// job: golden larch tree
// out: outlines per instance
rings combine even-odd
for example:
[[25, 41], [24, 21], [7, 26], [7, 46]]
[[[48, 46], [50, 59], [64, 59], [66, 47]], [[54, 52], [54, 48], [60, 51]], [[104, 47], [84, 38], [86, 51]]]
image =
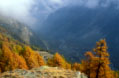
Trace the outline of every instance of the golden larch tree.
[[49, 66], [58, 67], [59, 67], [67, 69], [71, 69], [71, 64], [70, 64], [67, 62], [66, 61], [59, 53], [55, 53], [53, 57], [53, 58], [48, 59], [47, 65], [48, 63]]
[[73, 65], [72, 63], [72, 70], [79, 71], [80, 71], [80, 66], [82, 66], [78, 63], [74, 63]]
[[105, 39], [101, 40], [100, 41], [96, 43], [96, 46], [93, 50], [93, 52], [86, 52], [85, 57], [86, 55], [86, 60], [83, 60], [82, 65], [83, 66], [84, 66], [83, 70], [82, 71], [88, 75], [88, 78], [113, 78], [113, 73], [110, 67], [109, 66], [110, 62], [109, 58], [109, 54], [107, 50], [108, 49]]
[[2, 57], [0, 58], [0, 62], [1, 72], [13, 70], [18, 68], [23, 69], [28, 69], [28, 68], [24, 59], [22, 56], [20, 56], [17, 54], [11, 51], [10, 46], [9, 48], [9, 43], [7, 42], [3, 42], [2, 45]]
[[24, 52], [23, 53], [23, 57], [24, 57], [29, 68], [30, 69], [35, 67], [39, 67], [45, 65], [45, 63], [43, 59], [40, 55], [40, 54], [34, 51], [28, 46], [26, 46]]

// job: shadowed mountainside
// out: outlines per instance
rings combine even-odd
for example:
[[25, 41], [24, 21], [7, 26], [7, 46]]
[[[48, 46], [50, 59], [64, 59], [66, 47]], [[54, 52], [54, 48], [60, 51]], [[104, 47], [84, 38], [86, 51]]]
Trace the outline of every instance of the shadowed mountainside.
[[66, 55], [68, 59], [74, 62], [77, 61], [81, 60], [83, 57], [84, 52], [87, 51], [91, 50], [91, 49], [95, 43], [97, 41], [102, 38], [106, 38], [109, 48], [109, 52], [111, 56], [111, 62], [113, 63], [114, 67], [119, 68], [118, 58], [118, 54], [119, 48], [118, 50], [119, 38], [118, 34], [119, 32], [119, 21], [118, 23], [119, 17], [119, 9], [115, 8], [115, 6], [111, 5], [113, 6], [105, 7], [90, 8], [82, 7], [78, 7], [76, 6], [72, 7], [68, 7], [62, 8], [58, 10], [50, 15], [49, 16], [39, 29], [37, 27], [37, 33], [39, 33], [40, 32], [43, 36], [44, 39], [47, 44], [47, 47], [49, 47], [49, 49], [55, 52], [57, 51], [64, 55], [65, 57]]
[[39, 38], [41, 37], [39, 37], [34, 33], [36, 32], [31, 31], [33, 30], [29, 28], [31, 27], [29, 27], [25, 24], [13, 19], [9, 17], [7, 17], [0, 15], [0, 27], [4, 28], [6, 31], [6, 33], [13, 37], [15, 39], [23, 43], [31, 45], [37, 47], [46, 49], [44, 48], [46, 48], [43, 42], [44, 41]]

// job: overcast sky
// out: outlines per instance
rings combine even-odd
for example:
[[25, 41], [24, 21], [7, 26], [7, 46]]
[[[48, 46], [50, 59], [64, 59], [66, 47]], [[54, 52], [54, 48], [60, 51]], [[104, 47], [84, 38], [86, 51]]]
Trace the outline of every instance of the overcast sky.
[[103, 1], [104, 3], [100, 5], [102, 6], [107, 6], [111, 3], [113, 2], [118, 3], [119, 3], [119, 0], [0, 0], [0, 13], [6, 16], [8, 16], [16, 19], [25, 23], [27, 23], [31, 24], [35, 23], [35, 21], [39, 20], [37, 19], [36, 18], [36, 17], [40, 17], [39, 18], [40, 21], [41, 19], [45, 19], [49, 14], [55, 11], [60, 8], [67, 6], [71, 6], [76, 5], [81, 6], [85, 6], [89, 8], [94, 8], [99, 6], [100, 4], [100, 1]]

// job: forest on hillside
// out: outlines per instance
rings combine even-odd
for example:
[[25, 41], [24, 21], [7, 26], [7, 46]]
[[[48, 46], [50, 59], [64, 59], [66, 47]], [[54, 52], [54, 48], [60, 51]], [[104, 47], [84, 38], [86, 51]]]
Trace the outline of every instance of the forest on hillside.
[[58, 67], [66, 69], [69, 69], [75, 71], [80, 71], [88, 76], [88, 78], [119, 78], [119, 72], [111, 69], [110, 65], [111, 63], [109, 59], [108, 47], [105, 39], [103, 39], [98, 42], [96, 42], [96, 45], [94, 49], [91, 50], [93, 51], [89, 51], [84, 54], [85, 58], [86, 59], [82, 59], [81, 63], [71, 63], [66, 61], [65, 57], [64, 57], [57, 52], [55, 53], [53, 57], [48, 59], [47, 62], [45, 62], [42, 56], [37, 52], [30, 47], [30, 45], [28, 45], [21, 43], [20, 42], [5, 34], [1, 33], [0, 34], [0, 72], [2, 73], [6, 71], [11, 71], [17, 69], [24, 69], [28, 70], [33, 68], [37, 68], [38, 67], [48, 65], [46, 66], [54, 67]]
[[119, 0], [0, 0], [0, 78], [119, 78], [119, 21]]

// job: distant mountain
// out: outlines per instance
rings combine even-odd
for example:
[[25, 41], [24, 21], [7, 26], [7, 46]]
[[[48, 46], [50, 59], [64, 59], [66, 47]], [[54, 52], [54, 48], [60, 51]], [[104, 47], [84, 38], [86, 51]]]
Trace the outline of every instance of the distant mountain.
[[75, 7], [68, 7], [62, 8], [58, 10], [50, 15], [49, 16], [39, 29], [37, 27], [37, 33], [41, 33], [44, 39], [47, 43], [47, 45], [49, 48], [51, 50], [55, 52], [58, 51], [70, 60], [74, 61], [72, 62], [79, 61], [83, 58], [83, 55], [85, 51], [89, 51], [90, 50], [95, 46], [92, 45], [95, 45], [95, 42], [102, 38], [106, 38], [109, 48], [109, 52], [111, 56], [111, 62], [113, 63], [114, 67], [119, 69], [119, 62], [118, 64], [119, 59], [118, 55], [119, 55], [119, 34], [119, 9], [115, 8], [115, 6], [104, 7], [90, 8], [74, 6]]
[[31, 27], [29, 27], [25, 24], [15, 20], [9, 17], [7, 17], [0, 15], [0, 27], [4, 28], [7, 32], [7, 34], [11, 35], [12, 37], [18, 40], [23, 43], [28, 44], [32, 45], [30, 46], [35, 46], [45, 48], [45, 46], [43, 42], [40, 38], [41, 37], [39, 37], [34, 33], [36, 32], [34, 32], [29, 28]]

